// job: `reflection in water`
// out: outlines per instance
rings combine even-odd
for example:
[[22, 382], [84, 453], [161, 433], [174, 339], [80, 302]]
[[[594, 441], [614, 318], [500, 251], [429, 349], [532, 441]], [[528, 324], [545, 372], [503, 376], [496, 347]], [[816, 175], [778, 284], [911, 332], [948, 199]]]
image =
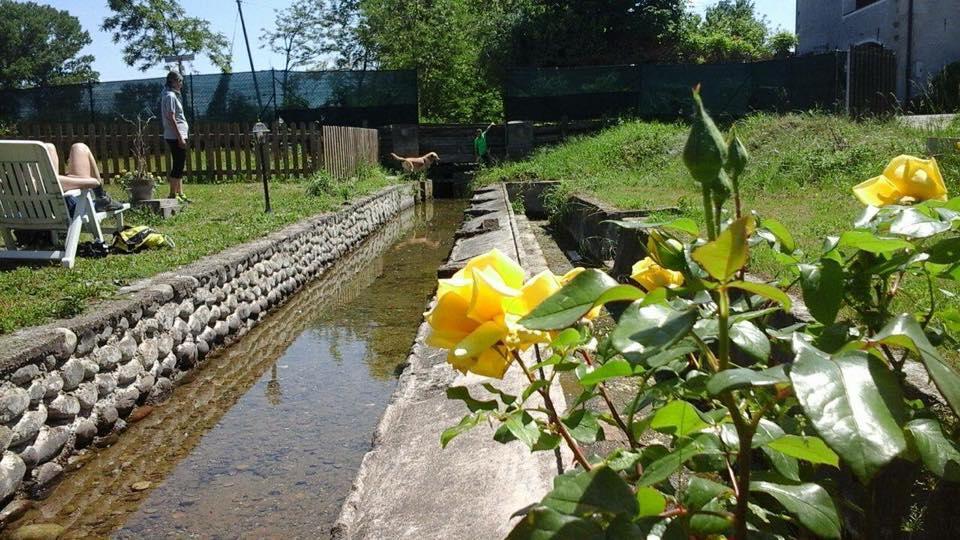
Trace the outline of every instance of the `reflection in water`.
[[266, 384], [266, 391], [265, 391], [267, 399], [270, 405], [275, 406], [279, 405], [282, 399], [282, 392], [279, 380], [277, 374], [277, 365], [276, 362], [271, 365], [271, 378]]
[[[327, 535], [364, 453], [369, 449], [370, 437], [394, 387], [396, 366], [404, 362], [435, 282], [435, 270], [448, 253], [463, 206], [457, 202], [420, 206], [388, 226], [226, 351], [211, 358], [192, 382], [178, 388], [173, 398], [131, 428], [114, 446], [102, 451], [80, 470], [69, 475], [53, 495], [15, 525], [52, 521], [68, 527], [67, 538], [101, 537], [113, 534], [119, 538], [166, 537], [310, 537]], [[145, 479], [157, 487], [144, 492], [133, 492], [129, 485]]]

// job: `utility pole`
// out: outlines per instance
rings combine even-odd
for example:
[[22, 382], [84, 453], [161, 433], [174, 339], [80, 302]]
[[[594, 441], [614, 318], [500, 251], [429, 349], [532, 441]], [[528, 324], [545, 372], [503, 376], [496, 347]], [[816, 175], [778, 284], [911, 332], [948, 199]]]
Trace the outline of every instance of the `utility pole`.
[[248, 37], [243, 14], [241, 0], [236, 0], [245, 41], [251, 72], [253, 79], [259, 109], [258, 116], [258, 122], [264, 110], [258, 82], [255, 69]]

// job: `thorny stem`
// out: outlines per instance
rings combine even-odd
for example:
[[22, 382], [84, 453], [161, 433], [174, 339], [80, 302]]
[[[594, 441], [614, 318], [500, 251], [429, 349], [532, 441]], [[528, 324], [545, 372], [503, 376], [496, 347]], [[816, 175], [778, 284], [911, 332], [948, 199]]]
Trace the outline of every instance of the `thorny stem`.
[[[623, 420], [608, 393], [604, 383], [600, 382], [597, 387], [614, 420], [627, 437], [632, 449], [638, 449], [639, 445], [634, 436], [631, 430]], [[586, 350], [578, 349], [578, 351], [584, 359], [591, 368], [594, 364], [590, 355]]]
[[931, 276], [928, 272], [926, 275], [928, 286], [928, 291], [930, 298], [930, 309], [928, 313], [925, 317], [922, 326], [925, 330], [934, 316], [936, 309], [936, 300], [933, 288], [933, 281]]
[[729, 365], [730, 353], [729, 319], [730, 305], [728, 293], [725, 287], [718, 288], [718, 320], [719, 332], [718, 336], [719, 346], [719, 357], [718, 370], [722, 371], [727, 369]]
[[[736, 500], [736, 507], [734, 516], [735, 538], [743, 540], [747, 537], [747, 520], [752, 452], [752, 441], [758, 424], [765, 410], [759, 411], [755, 417], [744, 418], [737, 404], [732, 391], [725, 391], [719, 398], [729, 411], [737, 432], [739, 445], [737, 459], [737, 473], [734, 484]], [[729, 325], [730, 305], [727, 289], [722, 285], [718, 290], [718, 327], [719, 355], [717, 367], [719, 372], [728, 369], [730, 358], [730, 346]]]
[[703, 204], [705, 215], [705, 219], [707, 228], [708, 240], [713, 241], [716, 237], [715, 219], [711, 197], [711, 191], [709, 186], [703, 185], [702, 194], [703, 192]]
[[[538, 391], [542, 397], [547, 410], [549, 418], [554, 427], [564, 440], [573, 453], [576, 461], [587, 471], [592, 470], [592, 467], [577, 443], [572, 437], [560, 419], [555, 406], [549, 394], [549, 388], [540, 388]], [[517, 351], [512, 351], [513, 356], [531, 384], [536, 384], [536, 378], [530, 371]]]

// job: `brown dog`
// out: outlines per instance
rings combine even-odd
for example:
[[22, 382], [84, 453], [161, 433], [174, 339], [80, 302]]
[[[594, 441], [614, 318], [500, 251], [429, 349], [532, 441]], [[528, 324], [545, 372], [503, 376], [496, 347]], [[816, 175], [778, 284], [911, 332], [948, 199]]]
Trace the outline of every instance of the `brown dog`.
[[435, 152], [431, 152], [421, 157], [404, 158], [392, 153], [390, 154], [393, 158], [401, 162], [403, 170], [407, 172], [420, 172], [425, 171], [430, 168], [433, 164], [440, 161], [439, 157]]

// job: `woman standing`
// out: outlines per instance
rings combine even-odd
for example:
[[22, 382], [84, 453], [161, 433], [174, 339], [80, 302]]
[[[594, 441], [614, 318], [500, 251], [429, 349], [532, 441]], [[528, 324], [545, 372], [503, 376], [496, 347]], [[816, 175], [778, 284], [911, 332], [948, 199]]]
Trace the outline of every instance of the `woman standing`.
[[163, 135], [172, 155], [172, 166], [168, 174], [168, 181], [170, 188], [169, 198], [175, 198], [182, 202], [190, 202], [183, 193], [182, 181], [185, 164], [188, 133], [188, 124], [185, 117], [182, 103], [180, 99], [180, 92], [183, 85], [183, 78], [177, 71], [170, 71], [166, 78], [166, 85], [160, 99], [163, 130]]

